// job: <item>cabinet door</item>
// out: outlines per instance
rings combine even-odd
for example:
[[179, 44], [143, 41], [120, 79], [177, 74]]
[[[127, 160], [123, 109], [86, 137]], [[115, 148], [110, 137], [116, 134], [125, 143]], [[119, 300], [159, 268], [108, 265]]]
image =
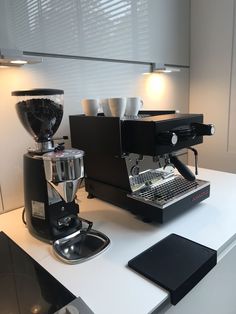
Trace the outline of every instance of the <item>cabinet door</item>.
[[214, 137], [204, 138], [204, 143], [199, 146], [199, 163], [201, 167], [214, 169], [236, 173], [236, 147], [235, 143], [236, 121], [235, 117], [236, 111], [236, 96], [235, 92], [236, 76], [236, 51], [235, 36], [236, 32], [235, 17], [235, 7], [234, 0], [227, 0], [223, 1], [219, 0], [212, 1], [198, 0], [194, 0], [191, 4], [191, 62], [190, 85], [190, 111], [196, 113], [203, 113], [205, 123], [215, 123], [216, 131]]
[[11, 32], [9, 37], [16, 47], [26, 51], [33, 51], [81, 55], [110, 58], [159, 62], [188, 65], [189, 53], [189, 0], [132, 0], [122, 1], [118, 0], [110, 1], [79, 0], [73, 1], [65, 1], [61, 0], [55, 1], [21, 1], [17, 4], [14, 0], [5, 1], [5, 11]]
[[189, 47], [190, 19], [190, 0], [151, 0], [149, 3], [149, 20], [150, 44], [150, 59], [170, 64], [185, 65], [189, 65]]

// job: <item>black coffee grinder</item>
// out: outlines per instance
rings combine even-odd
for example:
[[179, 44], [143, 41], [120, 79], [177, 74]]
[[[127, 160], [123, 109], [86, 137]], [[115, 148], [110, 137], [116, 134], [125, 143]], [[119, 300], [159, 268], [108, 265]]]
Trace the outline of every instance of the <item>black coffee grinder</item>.
[[63, 115], [63, 101], [64, 91], [55, 89], [35, 89], [31, 90], [17, 91], [12, 92], [12, 96], [17, 96], [16, 110], [20, 120], [26, 130], [34, 137], [36, 144], [35, 149], [28, 149], [28, 153], [24, 154], [24, 195], [26, 222], [28, 228], [31, 234], [40, 239], [49, 242], [65, 237], [79, 230], [82, 224], [81, 219], [78, 218], [79, 207], [76, 201], [76, 193], [79, 185], [84, 175], [83, 160], [83, 151], [72, 149], [66, 150], [60, 145], [54, 146], [52, 138], [60, 125]]

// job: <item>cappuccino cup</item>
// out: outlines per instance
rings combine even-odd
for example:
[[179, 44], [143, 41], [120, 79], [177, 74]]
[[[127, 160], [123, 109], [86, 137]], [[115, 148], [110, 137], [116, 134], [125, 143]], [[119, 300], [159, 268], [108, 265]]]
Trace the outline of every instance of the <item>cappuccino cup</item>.
[[118, 98], [109, 98], [108, 100], [109, 106], [111, 113], [112, 117], [123, 117], [125, 113], [126, 107], [126, 98], [124, 97], [120, 97]]
[[108, 98], [102, 98], [104, 99], [100, 99], [99, 102], [100, 105], [104, 114], [104, 116], [109, 117], [113, 116], [112, 115], [110, 110]]
[[97, 116], [99, 108], [99, 104], [98, 99], [82, 99], [81, 102], [83, 110], [83, 112], [84, 112], [86, 116]]
[[139, 111], [143, 105], [143, 102], [141, 98], [139, 97], [128, 97], [127, 100], [126, 108], [125, 112], [125, 116], [137, 116]]

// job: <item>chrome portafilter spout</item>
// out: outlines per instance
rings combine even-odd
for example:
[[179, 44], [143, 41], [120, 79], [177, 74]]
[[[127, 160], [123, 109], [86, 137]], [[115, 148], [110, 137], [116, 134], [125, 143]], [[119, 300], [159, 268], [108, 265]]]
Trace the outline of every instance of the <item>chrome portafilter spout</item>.
[[43, 156], [45, 175], [46, 179], [51, 186], [55, 189], [66, 203], [72, 202], [75, 198], [75, 196], [84, 175], [84, 171], [83, 160], [84, 152], [80, 150], [74, 149], [67, 149], [69, 150], [56, 151], [44, 154]]

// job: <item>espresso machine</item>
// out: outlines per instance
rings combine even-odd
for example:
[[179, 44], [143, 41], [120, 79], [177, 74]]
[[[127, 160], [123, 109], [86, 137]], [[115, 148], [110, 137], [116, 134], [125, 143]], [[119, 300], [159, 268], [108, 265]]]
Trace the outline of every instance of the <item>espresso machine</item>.
[[[140, 111], [137, 117], [125, 117], [121, 119], [117, 117], [106, 117], [101, 114], [95, 118], [83, 115], [76, 115], [70, 116], [70, 128], [72, 145], [85, 151], [84, 161], [85, 173], [85, 186], [89, 198], [96, 197], [128, 210], [140, 217], [145, 221], [156, 221], [162, 223], [188, 209], [197, 203], [209, 197], [210, 191], [210, 183], [196, 178], [198, 153], [196, 149], [192, 147], [203, 142], [203, 136], [214, 135], [214, 126], [210, 124], [203, 124], [203, 114], [178, 114], [173, 111]], [[188, 149], [192, 150], [195, 157], [195, 175], [179, 157]]]
[[[64, 143], [54, 144], [53, 137], [61, 122], [63, 115], [63, 101], [64, 91], [56, 89], [35, 89], [29, 90], [13, 91], [12, 95], [17, 97], [16, 110], [19, 118], [26, 131], [35, 139], [35, 148], [28, 148], [28, 152], [24, 156], [24, 169], [23, 173], [24, 179], [24, 212], [23, 216], [28, 229], [31, 234], [41, 240], [52, 243], [55, 251], [59, 257], [65, 261], [73, 263], [96, 254], [108, 245], [109, 239], [92, 229], [92, 223], [78, 216], [79, 210], [76, 197], [76, 193], [84, 176], [84, 167], [83, 163], [84, 151], [77, 149], [64, 149]], [[101, 238], [100, 243], [96, 239], [97, 246], [91, 247], [95, 235]]]

